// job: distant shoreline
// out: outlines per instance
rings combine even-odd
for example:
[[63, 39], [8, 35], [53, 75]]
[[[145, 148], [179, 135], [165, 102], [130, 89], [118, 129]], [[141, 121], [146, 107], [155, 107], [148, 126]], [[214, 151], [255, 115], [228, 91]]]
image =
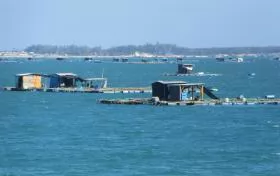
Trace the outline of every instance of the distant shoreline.
[[175, 55], [169, 56], [152, 56], [148, 57], [138, 56], [125, 56], [121, 55], [117, 56], [80, 56], [62, 56], [64, 55], [50, 56], [46, 55], [26, 56], [10, 55], [8, 56], [0, 56], [0, 58], [5, 59], [14, 59], [12, 58], [21, 59], [29, 59], [27, 58], [34, 59], [59, 59], [57, 58], [66, 59], [83, 59], [87, 58], [96, 59], [110, 59], [119, 58], [117, 59], [126, 58], [139, 58], [152, 59], [159, 58], [157, 59], [172, 58], [208, 58], [212, 56], [179, 56]]
[[[153, 60], [160, 59], [158, 60], [167, 59], [186, 59], [184, 60], [193, 59], [209, 59], [218, 58], [215, 56], [155, 56], [149, 57], [129, 56], [46, 56], [42, 55], [38, 56], [23, 56], [11, 55], [9, 56], [0, 56], [0, 61], [7, 60], [12, 60], [16, 59], [21, 60], [34, 60], [38, 59], [59, 60], [69, 60], [73, 59], [73, 60], [77, 59], [90, 60], [96, 61], [94, 60], [105, 60], [112, 59], [110, 60], [117, 59], [138, 59]], [[277, 58], [273, 56], [275, 55], [271, 55], [267, 54], [269, 55], [240, 55], [222, 56], [226, 58], [251, 57], [255, 58], [264, 56], [262, 57]]]
[[90, 60], [109, 59], [145, 59], [149, 60], [160, 59], [172, 59], [170, 58], [177, 59], [205, 59], [210, 58], [208, 59], [215, 58], [230, 58], [247, 57], [251, 57], [255, 58], [260, 57], [264, 57], [277, 58], [280, 56], [273, 53], [271, 54], [247, 54], [227, 55], [183, 55], [185, 56], [179, 55], [169, 55], [151, 56], [147, 57], [143, 56], [124, 55], [108, 56], [97, 56], [87, 55], [83, 56], [75, 55], [77, 56], [53, 55], [37, 55], [39, 54], [33, 55], [15, 55], [17, 54], [12, 55], [8, 55], [2, 56], [0, 54], [0, 61], [3, 60], [8, 59], [6, 60], [15, 59], [25, 59], [29, 60], [44, 59], [58, 60], [77, 59], [82, 59], [86, 60], [86, 59]]
[[155, 44], [133, 45], [118, 46], [105, 49], [99, 46], [97, 47], [93, 47], [73, 45], [32, 45], [28, 47], [21, 51], [0, 51], [0, 57], [22, 57], [45, 58], [54, 58], [58, 57], [69, 58], [79, 58], [83, 57], [100, 58], [121, 58], [119, 57], [128, 58], [136, 57], [145, 58], [165, 58], [172, 57], [177, 58], [182, 57], [186, 58], [191, 57], [201, 58], [221, 56], [222, 57], [230, 56], [231, 57], [244, 57], [249, 56], [256, 57], [262, 55], [271, 55], [276, 57], [280, 57], [280, 46], [253, 47], [228, 47], [220, 48], [216, 47], [210, 48], [191, 48], [183, 47], [172, 44], [161, 44], [157, 43]]

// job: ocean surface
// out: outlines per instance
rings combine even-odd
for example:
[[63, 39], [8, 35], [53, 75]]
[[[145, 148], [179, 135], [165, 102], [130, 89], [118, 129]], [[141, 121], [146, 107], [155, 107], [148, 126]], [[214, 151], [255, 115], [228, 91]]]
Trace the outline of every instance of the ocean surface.
[[[92, 94], [70, 93], [24, 92], [6, 92], [0, 91], [0, 176], [59, 175], [128, 176], [132, 175], [209, 176], [246, 176], [250, 175], [267, 176], [280, 176], [280, 105], [202, 106], [157, 106], [141, 105], [137, 106], [123, 105], [105, 105], [96, 103], [98, 99], [105, 98], [150, 97], [150, 94]], [[271, 93], [280, 98], [280, 62], [264, 58], [244, 58], [244, 63], [236, 63], [230, 62], [220, 63], [212, 59], [200, 59], [190, 58], [186, 63], [194, 64], [194, 72], [217, 73], [222, 76], [176, 77], [165, 77], [163, 73], [174, 73], [178, 70], [176, 63], [160, 64], [135, 64], [113, 63], [108, 59], [102, 63], [86, 62], [74, 59], [65, 61], [47, 60], [25, 61], [14, 59], [16, 62], [0, 62], [0, 87], [7, 86], [15, 86], [15, 74], [29, 72], [47, 73], [66, 72], [72, 72], [84, 77], [100, 77], [103, 72], [111, 87], [129, 87], [148, 86], [153, 82], [159, 80], [183, 80], [189, 82], [201, 82], [219, 89], [217, 95], [221, 97], [236, 97], [242, 94], [246, 97], [262, 97]], [[254, 77], [247, 76], [250, 73], [255, 73]]]

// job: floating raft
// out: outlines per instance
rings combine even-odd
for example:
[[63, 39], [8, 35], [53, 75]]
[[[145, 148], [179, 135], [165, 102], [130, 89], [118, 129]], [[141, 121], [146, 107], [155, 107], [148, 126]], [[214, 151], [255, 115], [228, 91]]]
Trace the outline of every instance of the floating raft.
[[186, 101], [180, 101], [176, 102], [168, 101], [154, 101], [154, 99], [150, 98], [131, 98], [127, 99], [102, 99], [98, 100], [99, 103], [104, 104], [117, 104], [136, 105], [148, 105], [177, 106], [201, 105], [280, 105], [280, 99], [255, 99], [257, 98], [248, 99], [245, 101], [240, 100], [235, 98], [234, 99], [230, 99], [226, 101], [224, 100], [206, 100], [194, 101], [190, 100]]
[[152, 93], [152, 91], [151, 87], [128, 87], [124, 88], [103, 88], [99, 90], [103, 92], [101, 93]]
[[13, 87], [3, 87], [2, 90], [7, 91], [29, 91], [48, 92], [56, 92], [75, 93], [151, 93], [152, 91], [150, 87], [141, 87], [135, 88], [131, 87], [125, 88], [103, 88], [99, 89], [85, 88], [49, 88], [43, 89], [45, 88], [39, 89], [34, 88], [32, 89], [21, 89]]
[[148, 98], [144, 98], [138, 99], [133, 98], [131, 99], [103, 99], [99, 100], [99, 103], [106, 104], [123, 104], [130, 105], [151, 104], [149, 105], [153, 104], [152, 99]]
[[221, 76], [221, 74], [211, 73], [198, 72], [198, 73], [183, 74], [176, 74], [178, 73], [175, 74], [165, 73], [164, 76], [176, 76], [180, 77], [185, 76]]

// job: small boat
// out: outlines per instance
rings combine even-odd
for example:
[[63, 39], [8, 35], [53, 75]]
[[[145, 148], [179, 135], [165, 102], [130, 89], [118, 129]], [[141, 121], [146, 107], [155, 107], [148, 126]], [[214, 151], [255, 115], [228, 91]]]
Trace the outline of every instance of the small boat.
[[91, 61], [94, 60], [90, 57], [86, 57], [85, 56], [84, 61]]
[[142, 57], [141, 62], [146, 63], [148, 62], [148, 59], [143, 58]]
[[55, 59], [61, 61], [65, 59], [66, 58], [59, 57]]
[[128, 59], [126, 58], [122, 58], [121, 61], [124, 62], [128, 62]]
[[213, 92], [217, 92], [218, 90], [218, 88], [212, 87], [210, 87], [209, 90]]
[[206, 74], [203, 72], [197, 72], [196, 74], [200, 76]]
[[177, 58], [177, 62], [182, 62], [183, 60], [183, 58], [179, 57], [181, 58]]
[[219, 62], [225, 62], [225, 58], [223, 57], [218, 57], [215, 59]]
[[236, 59], [236, 62], [243, 62], [244, 61], [243, 58], [240, 57]]
[[254, 73], [249, 73], [248, 76], [253, 77], [257, 74]]
[[120, 62], [120, 59], [118, 58], [113, 58], [113, 62]]
[[168, 59], [166, 58], [162, 58], [161, 61], [164, 62], [168, 62]]

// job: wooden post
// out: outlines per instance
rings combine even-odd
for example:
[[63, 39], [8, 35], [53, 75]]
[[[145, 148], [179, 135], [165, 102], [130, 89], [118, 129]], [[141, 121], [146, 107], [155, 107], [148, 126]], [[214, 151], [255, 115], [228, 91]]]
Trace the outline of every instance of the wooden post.
[[201, 95], [201, 100], [205, 99], [204, 98], [204, 86], [202, 84], [200, 88], [200, 95], [201, 93], [200, 97]]
[[193, 86], [191, 86], [192, 92], [192, 100], [194, 100], [194, 96], [193, 98], [194, 94], [194, 90]]

